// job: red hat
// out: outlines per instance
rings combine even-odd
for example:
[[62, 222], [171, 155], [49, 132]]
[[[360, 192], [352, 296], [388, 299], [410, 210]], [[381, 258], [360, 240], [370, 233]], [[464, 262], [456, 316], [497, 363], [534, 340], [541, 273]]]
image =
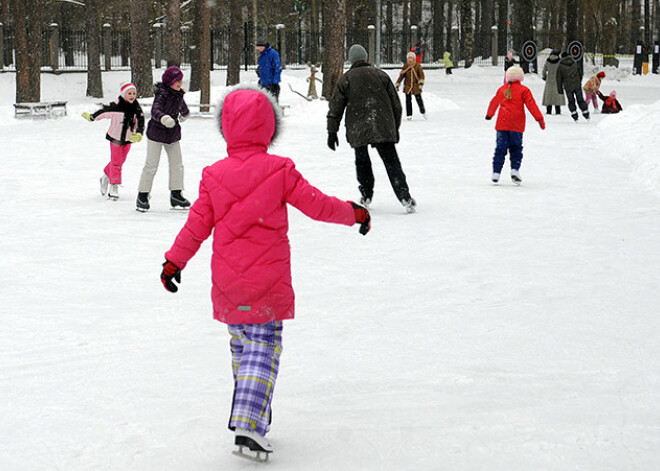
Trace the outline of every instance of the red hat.
[[606, 76], [605, 72], [601, 71], [602, 72], [598, 72], [597, 75], [600, 78], [604, 78]]

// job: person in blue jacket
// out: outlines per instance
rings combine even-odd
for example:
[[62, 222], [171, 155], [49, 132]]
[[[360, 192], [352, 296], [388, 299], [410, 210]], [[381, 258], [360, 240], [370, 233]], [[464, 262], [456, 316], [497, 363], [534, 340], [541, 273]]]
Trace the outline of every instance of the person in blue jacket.
[[258, 61], [258, 67], [259, 85], [267, 90], [278, 100], [279, 96], [280, 88], [279, 84], [281, 79], [280, 77], [282, 68], [279, 53], [275, 50], [271, 48], [267, 41], [262, 38], [259, 38], [256, 45], [260, 53]]

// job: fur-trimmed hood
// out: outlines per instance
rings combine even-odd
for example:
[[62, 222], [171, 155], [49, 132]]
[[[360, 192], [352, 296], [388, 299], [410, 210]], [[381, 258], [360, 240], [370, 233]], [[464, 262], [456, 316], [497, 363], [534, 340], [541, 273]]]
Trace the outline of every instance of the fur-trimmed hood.
[[227, 143], [228, 151], [250, 147], [260, 147], [265, 150], [277, 137], [281, 129], [282, 117], [282, 112], [274, 97], [263, 89], [255, 86], [245, 85], [240, 85], [230, 89], [221, 99], [217, 107], [216, 117], [220, 133]]

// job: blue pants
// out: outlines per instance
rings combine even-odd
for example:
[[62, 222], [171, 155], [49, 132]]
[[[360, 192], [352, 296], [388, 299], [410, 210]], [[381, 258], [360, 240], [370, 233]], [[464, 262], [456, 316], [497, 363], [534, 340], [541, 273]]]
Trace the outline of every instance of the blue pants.
[[509, 152], [509, 157], [512, 171], [514, 169], [519, 170], [523, 156], [522, 151], [523, 147], [522, 145], [523, 133], [511, 131], [497, 131], [496, 144], [493, 160], [493, 173], [500, 173], [504, 164], [507, 151]]

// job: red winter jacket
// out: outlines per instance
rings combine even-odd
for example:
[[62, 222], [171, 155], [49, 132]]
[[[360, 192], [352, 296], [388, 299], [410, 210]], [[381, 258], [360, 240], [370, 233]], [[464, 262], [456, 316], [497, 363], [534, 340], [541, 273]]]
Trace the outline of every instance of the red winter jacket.
[[[487, 117], [493, 117], [499, 106], [500, 108], [496, 124], [496, 130], [501, 131], [505, 131], [524, 132], [526, 120], [525, 107], [526, 106], [536, 121], [540, 122], [544, 120], [543, 116], [537, 105], [529, 88], [523, 85], [519, 82], [514, 82], [500, 87], [490, 103], [487, 112]], [[511, 99], [505, 99], [505, 92], [510, 86], [512, 95]]]
[[298, 171], [290, 159], [269, 154], [267, 150], [276, 130], [276, 116], [271, 102], [262, 91], [241, 89], [229, 93], [224, 100], [220, 114], [221, 129], [227, 143], [228, 156], [203, 170], [198, 199], [192, 206], [186, 223], [165, 258], [182, 269], [199, 248], [202, 242], [213, 232], [212, 279], [212, 297], [215, 319], [228, 324], [258, 324], [294, 318], [294, 293], [292, 285], [287, 207], [289, 203], [313, 219], [347, 225], [355, 225], [356, 217], [351, 204], [326, 195], [308, 183]]

